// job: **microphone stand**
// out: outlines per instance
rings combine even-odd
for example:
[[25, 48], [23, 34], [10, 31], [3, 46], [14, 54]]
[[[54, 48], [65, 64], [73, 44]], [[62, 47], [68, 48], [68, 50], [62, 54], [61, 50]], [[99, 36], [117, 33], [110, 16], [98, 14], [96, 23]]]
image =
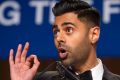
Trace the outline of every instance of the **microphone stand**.
[[51, 64], [42, 71], [39, 76], [41, 76], [51, 67], [56, 63], [57, 63], [57, 64], [56, 68], [60, 75], [61, 80], [64, 80], [66, 76], [65, 73], [71, 78], [69, 79], [76, 80], [80, 80], [78, 77], [71, 72], [63, 65], [61, 61], [57, 61]]
[[78, 77], [71, 72], [63, 65], [61, 61], [57, 61], [56, 60], [57, 64], [56, 68], [60, 74], [61, 78], [61, 80], [63, 80], [65, 77], [65, 73], [73, 80], [80, 80]]

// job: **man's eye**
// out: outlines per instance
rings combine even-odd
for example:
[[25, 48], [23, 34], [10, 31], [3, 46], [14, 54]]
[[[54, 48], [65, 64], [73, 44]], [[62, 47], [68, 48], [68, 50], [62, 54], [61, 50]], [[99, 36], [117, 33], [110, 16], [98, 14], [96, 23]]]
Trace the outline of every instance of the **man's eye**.
[[72, 33], [73, 31], [73, 29], [71, 28], [67, 28], [66, 31], [68, 33]]
[[59, 34], [59, 31], [57, 30], [55, 30], [53, 31], [54, 35], [55, 36]]

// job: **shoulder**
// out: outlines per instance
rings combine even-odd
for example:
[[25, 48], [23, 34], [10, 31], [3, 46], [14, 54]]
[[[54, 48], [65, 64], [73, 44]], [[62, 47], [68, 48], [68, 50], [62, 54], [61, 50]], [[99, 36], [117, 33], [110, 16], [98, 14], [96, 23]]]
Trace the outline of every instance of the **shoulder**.
[[115, 74], [111, 72], [104, 66], [104, 71], [103, 78], [105, 78], [105, 80], [120, 80], [120, 75]]
[[42, 74], [41, 72], [37, 73], [35, 77], [34, 76], [34, 80], [51, 80], [53, 76], [55, 76], [59, 75], [57, 71], [48, 71]]

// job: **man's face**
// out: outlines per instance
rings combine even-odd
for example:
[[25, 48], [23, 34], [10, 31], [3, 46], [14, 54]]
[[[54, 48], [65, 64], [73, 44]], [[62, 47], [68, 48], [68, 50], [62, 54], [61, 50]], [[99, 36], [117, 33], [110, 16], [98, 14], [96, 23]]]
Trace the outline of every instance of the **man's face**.
[[66, 66], [79, 64], [83, 64], [89, 55], [91, 47], [90, 44], [89, 35], [89, 31], [88, 26], [87, 26], [77, 18], [77, 14], [75, 14], [71, 12], [67, 13], [66, 13], [60, 16], [58, 16], [55, 18], [55, 22], [53, 26], [54, 39], [56, 47], [58, 50], [59, 56], [62, 61]]

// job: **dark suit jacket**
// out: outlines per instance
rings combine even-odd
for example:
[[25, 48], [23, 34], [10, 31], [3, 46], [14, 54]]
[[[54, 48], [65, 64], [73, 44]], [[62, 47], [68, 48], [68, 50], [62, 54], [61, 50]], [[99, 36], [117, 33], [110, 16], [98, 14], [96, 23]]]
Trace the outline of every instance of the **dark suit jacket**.
[[[42, 75], [40, 77], [40, 73], [39, 73], [35, 76], [34, 80], [62, 80], [58, 78], [60, 77], [56, 77], [60, 75], [59, 74], [57, 71], [48, 71], [46, 72]], [[120, 80], [120, 76], [112, 73], [105, 67], [104, 66], [104, 70], [103, 79], [101, 80]], [[62, 79], [65, 80], [74, 80], [72, 79]]]
[[101, 80], [120, 80], [120, 76], [112, 73], [113, 72], [110, 72], [104, 65], [104, 70], [103, 79]]

